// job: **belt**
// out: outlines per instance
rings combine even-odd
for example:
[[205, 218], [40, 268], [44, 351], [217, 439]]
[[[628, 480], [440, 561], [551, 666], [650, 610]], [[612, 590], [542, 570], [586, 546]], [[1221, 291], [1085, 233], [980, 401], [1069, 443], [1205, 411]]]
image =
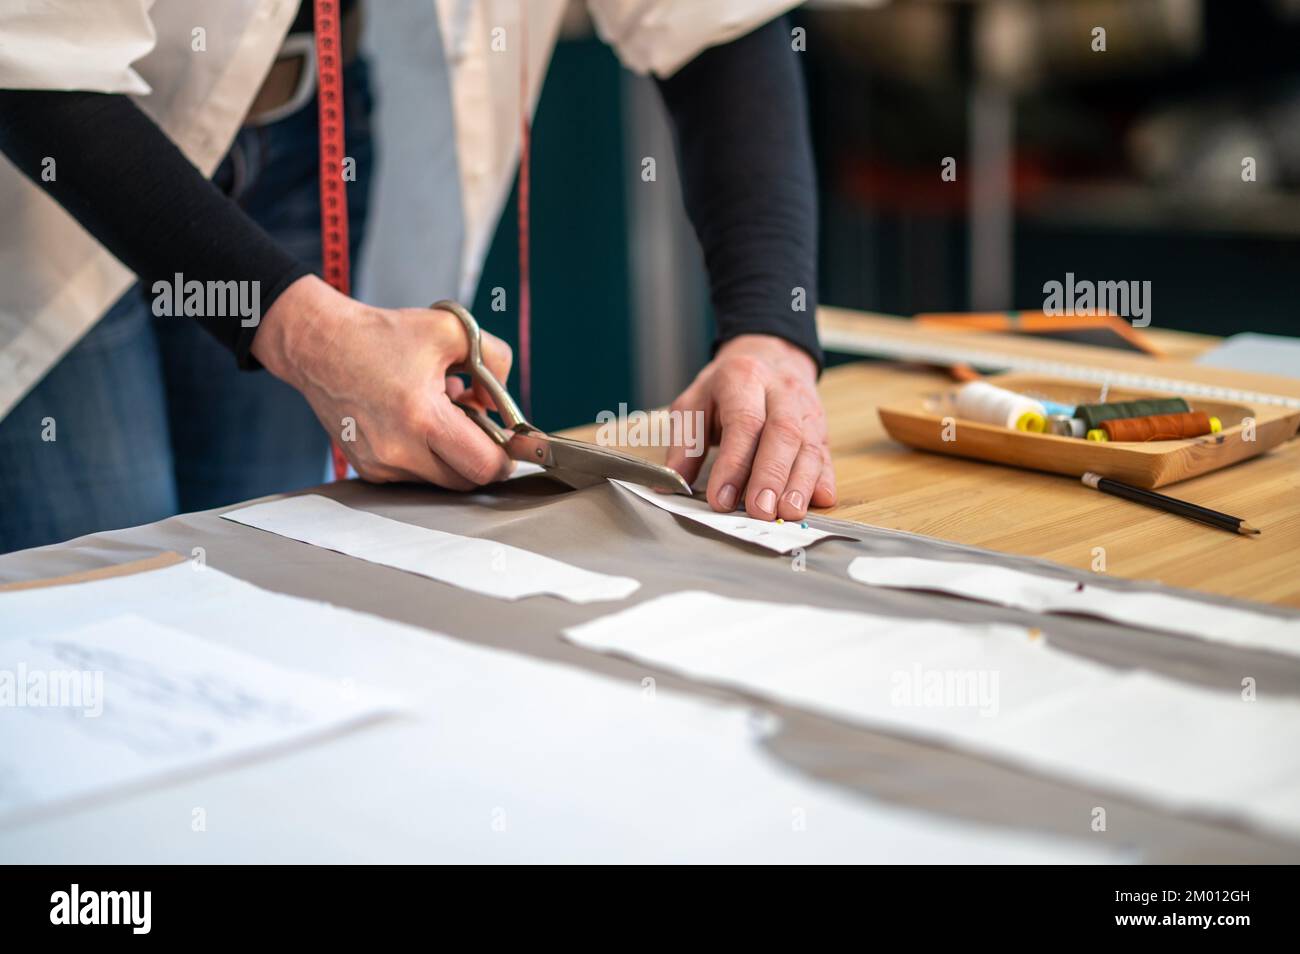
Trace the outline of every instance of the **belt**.
[[[245, 120], [246, 125], [265, 125], [282, 119], [296, 112], [309, 102], [316, 91], [315, 41], [313, 33], [295, 33], [287, 36], [279, 54], [254, 98]], [[356, 3], [341, 20], [341, 42], [344, 66], [355, 60], [359, 51], [362, 22], [361, 10], [362, 4]]]

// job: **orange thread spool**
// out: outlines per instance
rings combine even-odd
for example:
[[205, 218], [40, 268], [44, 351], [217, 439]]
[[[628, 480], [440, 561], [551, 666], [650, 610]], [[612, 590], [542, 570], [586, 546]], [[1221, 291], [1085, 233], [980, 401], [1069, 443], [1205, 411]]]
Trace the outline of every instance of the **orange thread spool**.
[[1154, 415], [1145, 417], [1113, 419], [1100, 422], [1110, 441], [1142, 442], [1181, 439], [1200, 436], [1211, 433], [1212, 429], [1209, 415], [1202, 411], [1174, 414]]

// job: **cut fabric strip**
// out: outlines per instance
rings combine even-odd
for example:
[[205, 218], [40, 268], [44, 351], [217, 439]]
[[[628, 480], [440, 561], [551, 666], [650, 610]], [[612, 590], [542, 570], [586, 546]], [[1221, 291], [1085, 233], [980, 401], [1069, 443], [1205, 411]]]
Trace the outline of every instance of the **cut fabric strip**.
[[1074, 582], [991, 564], [906, 557], [857, 557], [849, 566], [849, 576], [868, 585], [915, 590], [932, 590], [983, 602], [1036, 612], [1077, 614], [1109, 620], [1126, 625], [1175, 633], [1212, 642], [1300, 657], [1300, 621], [1163, 593], [1124, 590]]
[[468, 537], [408, 524], [354, 509], [319, 495], [304, 495], [238, 509], [222, 514], [225, 519], [374, 563], [410, 572], [488, 596], [511, 600], [547, 594], [577, 603], [624, 599], [640, 587], [638, 580], [593, 572], [523, 549], [484, 539]]

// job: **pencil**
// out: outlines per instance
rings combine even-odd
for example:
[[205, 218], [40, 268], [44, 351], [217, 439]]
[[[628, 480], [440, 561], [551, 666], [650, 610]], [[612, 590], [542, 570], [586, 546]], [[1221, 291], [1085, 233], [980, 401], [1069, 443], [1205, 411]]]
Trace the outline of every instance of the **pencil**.
[[1245, 522], [1242, 518], [1235, 517], [1210, 509], [1148, 490], [1128, 485], [1087, 471], [1082, 477], [1082, 482], [1090, 487], [1115, 496], [1187, 518], [1226, 531], [1246, 535], [1258, 535], [1261, 531]]

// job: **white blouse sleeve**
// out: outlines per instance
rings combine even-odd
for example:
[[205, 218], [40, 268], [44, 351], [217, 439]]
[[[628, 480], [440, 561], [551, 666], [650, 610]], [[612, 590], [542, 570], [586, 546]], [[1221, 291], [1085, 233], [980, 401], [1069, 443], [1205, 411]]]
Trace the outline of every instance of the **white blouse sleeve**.
[[739, 37], [798, 5], [800, 0], [647, 0], [587, 0], [598, 35], [615, 50], [625, 67], [639, 73], [653, 73], [662, 78], [670, 76], [705, 49]]
[[157, 37], [149, 14], [155, 0], [34, 0], [30, 2], [0, 4], [0, 89], [66, 90], [138, 94], [149, 93], [149, 86], [132, 65], [152, 50]]

